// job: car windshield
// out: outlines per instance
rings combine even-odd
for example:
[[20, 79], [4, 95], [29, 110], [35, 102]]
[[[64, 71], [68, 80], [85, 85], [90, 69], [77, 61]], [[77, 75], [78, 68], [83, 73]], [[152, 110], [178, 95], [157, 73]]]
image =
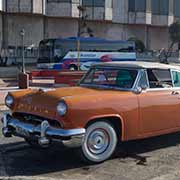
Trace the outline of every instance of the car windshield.
[[91, 68], [84, 78], [81, 80], [80, 84], [81, 86], [85, 86], [97, 88], [118, 89], [131, 89], [133, 86], [136, 79], [138, 73], [137, 70], [129, 69], [114, 68], [104, 67], [94, 67], [92, 68]]

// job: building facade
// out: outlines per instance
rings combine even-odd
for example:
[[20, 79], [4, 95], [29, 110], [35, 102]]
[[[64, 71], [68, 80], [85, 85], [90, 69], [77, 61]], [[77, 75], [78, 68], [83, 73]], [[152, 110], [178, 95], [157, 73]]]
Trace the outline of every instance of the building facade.
[[40, 40], [46, 38], [70, 37], [77, 36], [79, 20], [79, 13], [78, 6], [82, 6], [85, 7], [83, 12], [87, 20], [86, 22], [88, 27], [92, 30], [94, 36], [103, 38], [112, 39], [126, 40], [131, 37], [135, 36], [143, 41], [147, 49], [154, 50], [162, 48], [167, 48], [170, 42], [168, 35], [168, 28], [172, 23], [180, 18], [180, 0], [0, 0], [0, 48], [16, 47], [20, 47], [22, 43], [20, 32], [23, 28], [25, 31], [25, 45], [28, 46], [37, 47]]

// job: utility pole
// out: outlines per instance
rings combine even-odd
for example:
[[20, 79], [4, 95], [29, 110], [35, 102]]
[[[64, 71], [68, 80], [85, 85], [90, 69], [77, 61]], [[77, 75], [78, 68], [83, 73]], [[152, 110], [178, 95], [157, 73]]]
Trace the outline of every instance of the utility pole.
[[85, 12], [85, 7], [81, 5], [79, 5], [78, 8], [79, 12], [78, 25], [77, 41], [77, 53], [78, 51], [77, 59], [78, 65], [77, 63], [78, 67], [78, 72], [80, 69], [80, 52], [81, 46], [80, 42], [81, 32], [82, 34], [81, 29], [81, 21], [83, 21], [84, 17], [83, 19], [84, 10]]

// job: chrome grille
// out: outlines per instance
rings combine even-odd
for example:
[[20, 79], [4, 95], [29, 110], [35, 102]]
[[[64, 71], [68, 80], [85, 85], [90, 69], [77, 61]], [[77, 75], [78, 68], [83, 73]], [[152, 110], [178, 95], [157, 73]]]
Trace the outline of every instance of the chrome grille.
[[24, 113], [13, 113], [13, 115], [12, 116], [17, 119], [23, 122], [36, 125], [40, 125], [44, 120], [47, 120], [52, 127], [58, 128], [62, 128], [62, 126], [60, 122], [56, 120], [49, 119], [42, 117], [30, 114]]

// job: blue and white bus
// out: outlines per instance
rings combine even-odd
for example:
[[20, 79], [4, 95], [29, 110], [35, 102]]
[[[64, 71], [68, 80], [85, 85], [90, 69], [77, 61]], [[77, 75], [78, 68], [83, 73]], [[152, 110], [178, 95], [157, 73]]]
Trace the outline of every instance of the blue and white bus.
[[39, 45], [39, 55], [37, 67], [40, 69], [52, 69], [67, 70], [65, 69], [74, 70], [78, 70], [78, 66], [80, 70], [88, 70], [91, 65], [98, 62], [121, 61], [135, 61], [136, 59], [135, 45], [134, 42], [124, 41], [112, 41], [103, 39], [95, 38], [81, 38], [71, 37], [73, 38], [57, 39], [46, 39], [41, 41]]

